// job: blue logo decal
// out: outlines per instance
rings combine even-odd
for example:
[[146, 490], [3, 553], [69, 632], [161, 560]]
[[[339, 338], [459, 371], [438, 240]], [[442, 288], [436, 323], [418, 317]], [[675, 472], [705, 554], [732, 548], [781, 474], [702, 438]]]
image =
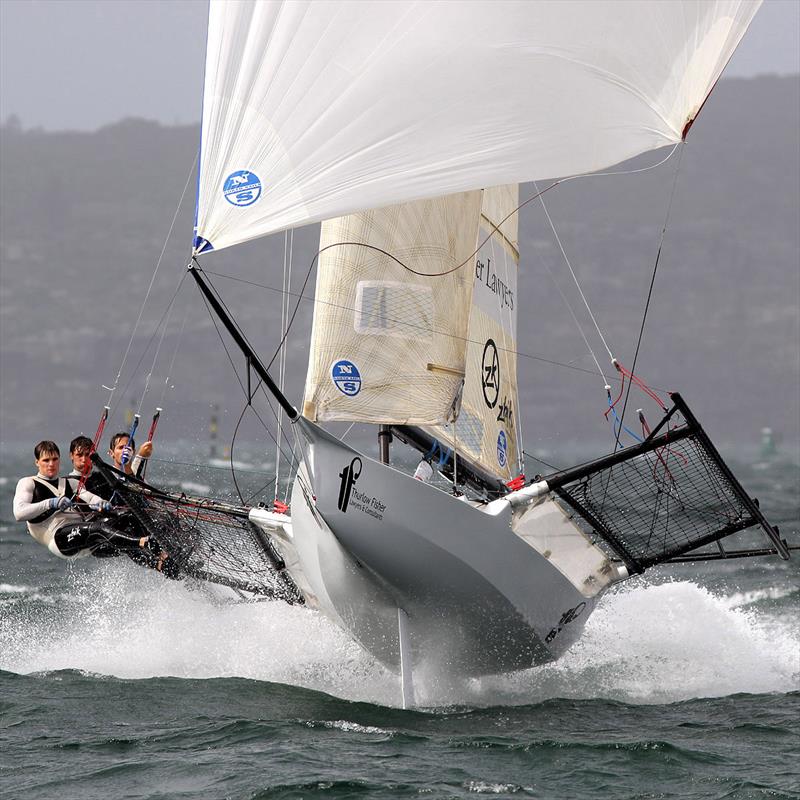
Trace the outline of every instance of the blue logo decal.
[[347, 360], [339, 360], [333, 366], [331, 372], [331, 376], [334, 383], [341, 392], [348, 396], [355, 396], [360, 392], [361, 386], [361, 378], [360, 373], [355, 364]]
[[259, 178], [252, 172], [245, 170], [239, 170], [228, 176], [223, 187], [223, 193], [227, 201], [233, 205], [242, 207], [251, 205], [259, 199], [262, 187]]
[[499, 433], [497, 440], [497, 459], [500, 466], [505, 468], [507, 460], [507, 449], [508, 451], [507, 438], [505, 432], [501, 430]]

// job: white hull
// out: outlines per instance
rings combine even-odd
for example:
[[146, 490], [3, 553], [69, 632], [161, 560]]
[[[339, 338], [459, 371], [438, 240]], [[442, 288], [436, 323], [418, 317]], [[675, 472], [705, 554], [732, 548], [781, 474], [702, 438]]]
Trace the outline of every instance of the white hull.
[[481, 506], [465, 502], [362, 455], [305, 420], [297, 422], [306, 459], [293, 488], [291, 534], [276, 543], [284, 552], [289, 570], [311, 604], [318, 606], [388, 667], [400, 669], [397, 608], [405, 612], [413, 665], [426, 664], [454, 674], [473, 676], [518, 670], [558, 658], [578, 637], [602, 590], [618, 577], [602, 552], [593, 546], [552, 501], [544, 499], [534, 507], [514, 511], [505, 500]]

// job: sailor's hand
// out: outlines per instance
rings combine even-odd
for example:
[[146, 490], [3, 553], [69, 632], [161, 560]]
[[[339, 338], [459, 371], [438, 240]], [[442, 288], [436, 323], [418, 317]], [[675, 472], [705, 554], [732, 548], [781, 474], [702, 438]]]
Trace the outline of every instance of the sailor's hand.
[[51, 497], [48, 503], [48, 508], [51, 510], [68, 511], [73, 508], [73, 503], [71, 499], [62, 495], [61, 497]]
[[146, 459], [150, 458], [152, 454], [153, 450], [153, 446], [152, 441], [146, 441], [139, 449], [138, 454], [141, 458]]
[[113, 507], [111, 503], [107, 501], [102, 501], [90, 505], [90, 508], [94, 511], [98, 512], [107, 513], [111, 512]]

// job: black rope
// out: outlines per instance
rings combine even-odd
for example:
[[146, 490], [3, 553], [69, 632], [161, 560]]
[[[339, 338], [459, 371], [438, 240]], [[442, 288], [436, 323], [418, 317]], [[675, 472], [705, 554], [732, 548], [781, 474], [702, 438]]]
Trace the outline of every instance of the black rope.
[[[218, 326], [216, 319], [205, 297], [203, 297], [204, 303], [242, 391], [246, 400], [245, 404], [232, 436], [230, 447], [230, 468], [232, 480], [238, 496], [243, 505], [247, 504], [241, 492], [236, 477], [233, 456], [236, 436], [247, 409], [250, 408], [272, 441], [286, 460], [291, 460], [277, 439], [256, 409], [252, 405], [252, 399], [260, 388], [275, 419], [278, 423], [278, 416], [263, 385], [261, 379], [249, 396]], [[227, 312], [231, 314], [219, 293], [209, 280], [208, 283]], [[282, 435], [291, 446], [291, 443], [286, 433], [282, 431]], [[264, 486], [264, 489], [268, 487], [274, 480]], [[239, 327], [240, 334], [246, 339], [243, 333]], [[292, 455], [294, 450], [292, 445]]]
[[[503, 347], [498, 344], [498, 350], [541, 363], [567, 369], [596, 378], [596, 371], [569, 363], [547, 358], [543, 356]], [[204, 270], [204, 274], [214, 276], [273, 292], [284, 293], [282, 289], [272, 286], [241, 278], [228, 274]], [[290, 295], [298, 297], [298, 306], [300, 301], [305, 300], [315, 304], [326, 305], [339, 310], [354, 311], [353, 307], [321, 300], [307, 295], [294, 292], [285, 292]], [[448, 332], [432, 330], [403, 321], [404, 325], [408, 327], [419, 327], [420, 330], [474, 344], [482, 344], [484, 343], [465, 337], [457, 337]], [[622, 382], [618, 376], [612, 376], [611, 381]], [[664, 391], [668, 390], [655, 386], [655, 390]], [[392, 317], [386, 319], [392, 322]], [[295, 320], [293, 315], [291, 321]]]
[[556, 466], [538, 457], [534, 456], [523, 449], [523, 454], [526, 458], [530, 458], [542, 464], [555, 471], [561, 471], [562, 468]]

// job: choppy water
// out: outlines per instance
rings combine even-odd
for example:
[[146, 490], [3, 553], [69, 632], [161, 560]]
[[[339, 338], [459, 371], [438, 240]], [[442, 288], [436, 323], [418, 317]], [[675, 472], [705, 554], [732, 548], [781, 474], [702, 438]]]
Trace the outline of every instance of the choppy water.
[[[20, 465], [5, 461], [0, 474], [0, 798], [381, 798], [478, 796], [556, 798], [800, 798], [800, 556], [788, 564], [773, 558], [653, 571], [608, 594], [588, 622], [583, 639], [558, 663], [516, 674], [453, 684], [418, 675], [419, 711], [400, 711], [398, 681], [316, 612], [269, 603], [238, 603], [219, 591], [167, 581], [128, 562], [85, 560], [70, 566], [50, 556], [10, 519], [10, 499]], [[786, 537], [798, 542], [798, 466], [775, 464], [736, 470]]]

